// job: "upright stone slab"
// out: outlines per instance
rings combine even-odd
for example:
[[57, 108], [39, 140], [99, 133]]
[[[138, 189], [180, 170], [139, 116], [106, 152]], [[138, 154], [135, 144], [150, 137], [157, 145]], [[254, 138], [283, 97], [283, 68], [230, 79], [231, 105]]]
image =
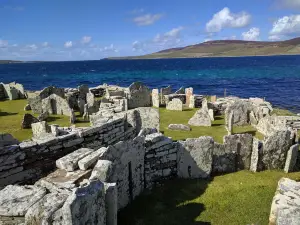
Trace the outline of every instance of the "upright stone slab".
[[47, 123], [44, 121], [40, 122], [34, 123], [31, 124], [32, 129], [33, 137], [38, 138], [45, 135], [48, 131], [47, 127]]
[[210, 176], [212, 170], [212, 166], [214, 142], [212, 138], [203, 136], [197, 139], [188, 139], [185, 141], [179, 141], [179, 144], [177, 156], [177, 165], [178, 177], [185, 178], [206, 178]]
[[276, 131], [270, 136], [266, 139], [264, 143], [263, 154], [263, 159], [262, 159], [264, 166], [265, 169], [284, 169], [285, 164], [288, 151], [290, 148], [292, 144], [291, 136], [291, 132], [288, 130], [283, 130], [279, 131]]
[[202, 109], [206, 110], [207, 112], [208, 110], [208, 102], [206, 98], [205, 97], [202, 101]]
[[299, 148], [299, 144], [294, 144], [296, 145], [291, 146], [287, 154], [286, 161], [285, 165], [284, 170], [286, 173], [292, 172], [294, 171], [294, 167], [295, 167], [298, 155]]
[[263, 150], [263, 142], [262, 142], [258, 139], [254, 137], [253, 140], [252, 152], [251, 156], [251, 160], [250, 171], [254, 172], [258, 172], [262, 170], [263, 168], [262, 160]]
[[213, 166], [212, 171], [215, 173], [226, 173], [235, 172], [236, 170], [236, 152], [235, 152], [228, 148], [227, 147], [226, 149], [224, 144], [216, 143], [215, 141], [214, 145], [213, 156]]
[[160, 99], [161, 97], [160, 102], [163, 106], [164, 105], [166, 104], [165, 99], [165, 95], [168, 95], [172, 93], [172, 89], [171, 86], [169, 86], [165, 88], [161, 88], [160, 95]]
[[54, 214], [54, 224], [75, 225], [89, 224], [98, 225], [102, 225], [106, 224], [105, 194], [104, 191], [105, 191], [103, 183], [100, 181], [92, 181], [87, 184], [76, 189], [73, 192], [67, 199], [62, 208]]
[[213, 109], [209, 109], [208, 111], [211, 121], [214, 121], [214, 113]]
[[240, 126], [244, 125], [248, 125], [249, 123], [250, 117], [249, 119], [250, 112], [251, 112], [253, 108], [252, 104], [248, 101], [242, 100], [236, 100], [236, 101], [227, 107], [225, 111], [225, 118], [228, 118], [229, 113], [233, 113], [234, 121], [234, 125]]
[[194, 93], [194, 89], [190, 87], [191, 88], [186, 88], [185, 91], [186, 98], [186, 102], [190, 102], [190, 98]]
[[185, 101], [187, 102], [188, 105], [189, 103], [189, 108], [195, 108], [195, 95], [191, 95], [193, 96], [190, 96], [189, 101]]
[[30, 114], [25, 113], [27, 114], [24, 114], [24, 115], [21, 126], [22, 129], [29, 129], [31, 128], [31, 124], [34, 123], [36, 123], [40, 121], [32, 115]]
[[128, 109], [133, 109], [139, 107], [150, 107], [151, 105], [151, 92], [149, 88], [147, 86], [140, 82], [133, 82], [128, 88], [129, 91], [128, 96]]
[[79, 166], [78, 165], [79, 160], [80, 160], [89, 155], [94, 152], [92, 151], [94, 150], [87, 148], [81, 148], [57, 160], [56, 163], [57, 168], [64, 169], [67, 171], [72, 171], [76, 170]]
[[117, 184], [115, 183], [104, 183], [105, 189], [105, 195], [106, 213], [106, 225], [117, 225], [117, 217], [118, 209]]
[[250, 168], [251, 160], [252, 146], [253, 142], [253, 138], [251, 134], [234, 134], [236, 135], [232, 135], [224, 136], [224, 144], [227, 152], [231, 151], [232, 152], [236, 152], [236, 169], [239, 170], [249, 170]]
[[8, 185], [2, 190], [0, 190], [0, 216], [25, 216], [26, 213], [29, 208], [45, 196], [46, 192], [46, 189], [41, 187], [25, 185], [26, 186]]
[[166, 107], [167, 110], [178, 111], [183, 111], [183, 104], [181, 100], [176, 98], [173, 98], [175, 99], [171, 99], [173, 100], [169, 102]]
[[[101, 181], [109, 183], [112, 182], [113, 168], [113, 164], [111, 161], [107, 160], [98, 160], [97, 163], [94, 168], [91, 175], [90, 180], [101, 180]], [[102, 150], [104, 150], [103, 148]]]
[[231, 112], [228, 114], [228, 118], [226, 118], [226, 129], [228, 133], [228, 135], [232, 135], [233, 133], [234, 116], [233, 112]]
[[189, 125], [194, 126], [211, 126], [211, 121], [208, 111], [204, 109], [201, 109], [197, 111], [194, 115], [188, 122]]
[[158, 103], [160, 103], [159, 96], [159, 90], [157, 89], [153, 89], [152, 92], [152, 105], [155, 107], [159, 108], [160, 104]]
[[214, 95], [210, 97], [212, 98], [209, 100], [213, 103], [215, 103], [217, 101], [217, 97], [218, 96]]

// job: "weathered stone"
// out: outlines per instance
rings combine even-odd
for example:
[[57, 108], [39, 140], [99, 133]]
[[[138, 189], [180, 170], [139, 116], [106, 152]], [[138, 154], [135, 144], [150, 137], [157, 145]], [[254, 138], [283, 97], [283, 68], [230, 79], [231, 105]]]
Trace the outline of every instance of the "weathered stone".
[[91, 174], [91, 170], [83, 171], [79, 170], [72, 172], [67, 172], [66, 170], [58, 169], [52, 173], [38, 181], [37, 184], [48, 189], [52, 192], [69, 193], [69, 191], [79, 185], [84, 179], [88, 179], [89, 178]]
[[136, 113], [136, 126], [135, 126], [137, 133], [143, 128], [154, 128], [158, 130], [160, 129], [160, 119], [159, 110], [154, 108], [148, 107], [142, 107], [135, 109], [138, 113], [137, 115]]
[[56, 166], [61, 169], [65, 169], [67, 171], [73, 171], [78, 168], [78, 162], [81, 158], [82, 159], [93, 152], [93, 150], [91, 149], [85, 148], [81, 148], [57, 160], [56, 161]]
[[42, 108], [43, 112], [47, 112], [50, 114], [54, 114], [70, 116], [71, 114], [71, 109], [67, 100], [63, 98], [58, 95], [54, 94], [53, 94], [48, 97], [42, 100]]
[[25, 225], [41, 224], [42, 225], [49, 225], [53, 224], [53, 215], [56, 211], [62, 207], [68, 196], [69, 195], [58, 193], [49, 193], [29, 208], [25, 216]]
[[172, 99], [169, 103], [167, 103], [166, 109], [169, 110], [178, 111], [182, 111], [183, 109], [183, 104], [181, 100], [176, 98]]
[[157, 89], [153, 89], [152, 92], [152, 104], [153, 106], [158, 108], [160, 105], [159, 94], [159, 90]]
[[80, 169], [82, 170], [86, 170], [88, 169], [97, 163], [98, 160], [100, 155], [103, 151], [105, 149], [107, 149], [103, 147], [103, 148], [98, 149], [100, 150], [95, 151], [92, 153], [88, 155], [80, 160], [79, 160], [78, 164]]
[[236, 135], [232, 135], [224, 136], [224, 143], [226, 151], [227, 152], [235, 152], [236, 154], [236, 169], [239, 170], [245, 170], [243, 169], [249, 170], [250, 168], [251, 160], [252, 146], [253, 142], [253, 138], [251, 134], [234, 134]]
[[54, 217], [54, 224], [76, 225], [89, 224], [98, 225], [102, 225], [106, 224], [105, 196], [103, 183], [99, 181], [92, 181], [85, 185], [74, 190], [72, 194], [69, 196], [61, 209], [55, 212]]
[[98, 160], [98, 161], [93, 170], [91, 175], [90, 180], [101, 180], [102, 182], [106, 182], [110, 183], [112, 179], [113, 169], [113, 165], [111, 161], [107, 160]]
[[189, 97], [189, 103], [187, 100], [187, 104], [189, 104], [189, 108], [195, 108], [195, 96], [193, 95]]
[[43, 187], [30, 186], [24, 185], [26, 186], [9, 185], [4, 188], [4, 189], [0, 191], [0, 215], [3, 216], [24, 216], [29, 208], [30, 207], [42, 198], [46, 193], [46, 189], [42, 188]]
[[224, 144], [220, 144], [215, 142], [214, 144], [213, 157], [213, 166], [212, 171], [215, 173], [224, 173], [235, 172], [236, 170], [236, 152], [232, 151], [231, 149], [225, 148], [225, 146]]
[[205, 109], [203, 110], [208, 111], [208, 102], [206, 98], [205, 97], [202, 101], [202, 109]]
[[263, 150], [263, 143], [259, 140], [257, 138], [253, 138], [253, 144], [252, 149], [251, 160], [250, 171], [255, 172], [261, 171], [263, 168], [262, 160]]
[[178, 176], [184, 178], [206, 178], [210, 176], [212, 169], [213, 152], [214, 144], [214, 140], [210, 137], [201, 137], [197, 139], [188, 139], [185, 141], [179, 141], [179, 147], [177, 155], [177, 168]]
[[192, 95], [193, 97], [193, 88], [189, 87], [191, 88], [186, 88], [185, 90], [186, 98], [186, 102], [189, 103], [190, 103], [190, 99]]
[[228, 117], [225, 122], [226, 122], [226, 126], [225, 126], [228, 133], [228, 135], [232, 135], [233, 133], [234, 116], [233, 112], [230, 112], [228, 115]]
[[189, 126], [181, 124], [170, 124], [168, 127], [168, 129], [173, 130], [179, 130], [190, 131], [191, 129]]
[[225, 119], [226, 121], [229, 120], [229, 114], [233, 112], [234, 124], [240, 126], [249, 124], [249, 123], [250, 120], [249, 115], [253, 108], [251, 103], [247, 101], [243, 100], [236, 100], [235, 102], [228, 106], [225, 112]]
[[287, 178], [283, 178], [279, 180], [277, 189], [274, 197], [272, 203], [270, 215], [269, 220], [269, 225], [296, 225], [300, 224], [300, 183]]
[[88, 104], [86, 104], [84, 105], [84, 109], [83, 120], [85, 121], [89, 121], [89, 115]]
[[117, 219], [118, 207], [117, 188], [117, 184], [115, 183], [104, 183], [105, 189], [105, 195], [106, 213], [106, 224], [109, 225], [117, 225]]
[[166, 104], [165, 100], [165, 96], [170, 94], [172, 93], [172, 89], [170, 85], [168, 87], [162, 88], [160, 90], [160, 102], [163, 106], [164, 105]]
[[76, 116], [73, 109], [72, 108], [70, 118], [70, 122], [71, 124], [75, 124], [76, 120]]
[[212, 120], [210, 121], [214, 121], [214, 113], [213, 109], [209, 109], [208, 111], [210, 119]]
[[287, 153], [290, 148], [292, 144], [291, 136], [291, 132], [288, 130], [284, 130], [282, 131], [277, 131], [275, 132], [265, 140], [263, 150], [263, 159], [262, 159], [265, 169], [284, 169]]
[[37, 138], [46, 134], [47, 134], [48, 130], [47, 125], [48, 124], [45, 121], [34, 123], [31, 124], [32, 129], [33, 137], [36, 137]]
[[78, 100], [78, 105], [81, 117], [84, 113], [84, 107], [86, 103], [86, 101], [84, 99], [80, 98]]
[[217, 101], [217, 97], [218, 96], [214, 95], [212, 97], [211, 95], [210, 101], [213, 103]]
[[258, 122], [255, 115], [253, 111], [251, 111], [249, 116], [250, 124], [253, 125], [257, 125], [258, 123]]
[[197, 111], [194, 115], [189, 121], [188, 124], [194, 126], [211, 126], [211, 121], [208, 111], [204, 109], [201, 109]]
[[31, 110], [31, 106], [28, 104], [26, 104], [25, 108], [24, 106], [24, 111], [30, 111]]
[[31, 128], [31, 124], [34, 123], [36, 123], [40, 121], [32, 115], [30, 114], [25, 113], [23, 118], [22, 123], [21, 125], [22, 129], [29, 129]]
[[294, 171], [294, 167], [295, 167], [298, 155], [299, 148], [299, 144], [294, 144], [296, 145], [291, 146], [289, 150], [288, 151], [285, 164], [284, 171], [287, 173], [292, 172]]
[[42, 112], [38, 117], [38, 120], [41, 121], [46, 121], [49, 116], [49, 114], [46, 110], [46, 112]]
[[129, 90], [128, 99], [128, 109], [131, 109], [139, 107], [147, 107], [151, 106], [151, 92], [149, 88], [140, 82], [135, 82], [131, 84], [128, 89]]

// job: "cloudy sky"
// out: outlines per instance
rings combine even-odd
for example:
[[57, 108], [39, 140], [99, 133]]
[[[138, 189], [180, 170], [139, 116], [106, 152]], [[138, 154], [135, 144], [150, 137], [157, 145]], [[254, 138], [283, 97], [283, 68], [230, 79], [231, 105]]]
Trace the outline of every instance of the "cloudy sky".
[[300, 36], [300, 0], [154, 0], [148, 1], [142, 0], [16, 0], [0, 0], [0, 59], [35, 60], [81, 60], [100, 59], [105, 57], [116, 56], [138, 55], [155, 52], [164, 49], [195, 44], [210, 40], [229, 39], [256, 40], [271, 41], [284, 40]]

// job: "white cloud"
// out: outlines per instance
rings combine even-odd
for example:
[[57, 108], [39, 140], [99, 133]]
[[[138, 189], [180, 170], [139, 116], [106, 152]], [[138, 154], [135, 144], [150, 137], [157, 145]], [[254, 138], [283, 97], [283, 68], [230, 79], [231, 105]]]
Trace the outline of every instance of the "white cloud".
[[67, 48], [71, 48], [73, 46], [73, 42], [71, 41], [67, 41], [66, 43], [65, 41], [64, 47]]
[[181, 42], [182, 41], [181, 32], [184, 28], [181, 26], [176, 28], [175, 28], [163, 34], [158, 34], [154, 37], [153, 42], [153, 43], [157, 43], [156, 44], [168, 47], [168, 46], [170, 47], [175, 45]]
[[260, 30], [259, 28], [255, 27], [254, 27], [249, 30], [250, 31], [244, 32], [242, 34], [243, 40], [250, 41], [257, 41], [259, 40]]
[[135, 51], [144, 51], [145, 43], [143, 43], [139, 41], [134, 41], [132, 44], [132, 50]]
[[1, 40], [0, 38], [0, 48], [3, 48], [8, 46], [8, 41], [6, 40]]
[[142, 8], [138, 9], [135, 9], [130, 12], [132, 14], [139, 14], [144, 12], [145, 10]]
[[31, 45], [26, 45], [25, 48], [32, 50], [36, 50], [38, 48], [37, 45], [33, 44], [29, 44]]
[[250, 24], [251, 19], [251, 15], [248, 13], [244, 11], [234, 14], [236, 13], [231, 13], [229, 8], [225, 7], [225, 8], [218, 12], [219, 13], [214, 14], [213, 18], [206, 24], [206, 31], [209, 32], [218, 32], [225, 28], [241, 28], [246, 26]]
[[205, 41], [203, 42], [208, 42], [213, 40], [209, 38], [208, 38], [203, 40]]
[[81, 39], [81, 43], [83, 44], [87, 44], [91, 42], [92, 38], [91, 36], [85, 36]]
[[162, 18], [163, 15], [161, 14], [144, 14], [146, 15], [139, 16], [134, 18], [133, 21], [135, 23], [139, 26], [145, 26], [154, 24], [155, 22]]
[[110, 44], [112, 45], [106, 46], [105, 47], [104, 46], [103, 51], [109, 52], [108, 51], [116, 52], [116, 53], [120, 51], [116, 48], [115, 48], [114, 44]]
[[300, 15], [292, 15], [288, 16], [285, 16], [279, 19], [273, 23], [273, 27], [269, 34], [270, 34], [270, 37], [274, 36], [281, 37], [288, 37], [295, 36], [300, 34]]
[[49, 47], [49, 43], [48, 42], [44, 42], [43, 44], [42, 42], [42, 47]]

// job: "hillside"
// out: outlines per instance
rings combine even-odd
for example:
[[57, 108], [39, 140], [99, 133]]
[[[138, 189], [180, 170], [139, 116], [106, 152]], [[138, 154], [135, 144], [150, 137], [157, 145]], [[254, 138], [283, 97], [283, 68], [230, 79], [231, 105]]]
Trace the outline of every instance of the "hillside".
[[167, 58], [184, 58], [215, 57], [238, 56], [273, 55], [295, 55], [300, 54], [300, 38], [297, 38], [285, 41], [271, 42], [250, 41], [234, 40], [226, 40], [210, 41], [194, 45], [184, 47], [168, 49], [158, 52], [146, 55], [133, 57], [125, 57], [122, 59], [144, 59]]
[[20, 63], [23, 61], [6, 60], [0, 60], [0, 64], [5, 64], [16, 63]]

